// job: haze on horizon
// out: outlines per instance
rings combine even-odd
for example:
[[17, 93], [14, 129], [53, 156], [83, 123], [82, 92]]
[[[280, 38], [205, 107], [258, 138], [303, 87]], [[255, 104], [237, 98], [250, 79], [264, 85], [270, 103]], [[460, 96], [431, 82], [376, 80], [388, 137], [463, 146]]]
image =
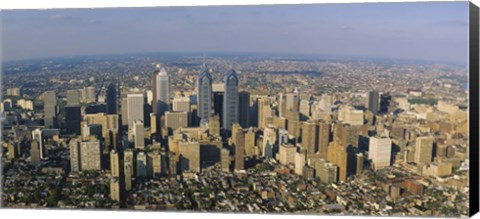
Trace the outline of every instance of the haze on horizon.
[[160, 52], [241, 52], [293, 54], [309, 54], [357, 56], [450, 62], [466, 65], [468, 60], [468, 2], [422, 2], [420, 3], [368, 3], [299, 5], [175, 7], [87, 9], [34, 10], [17, 10], [1, 11], [2, 21], [2, 53], [4, 61], [66, 56]]

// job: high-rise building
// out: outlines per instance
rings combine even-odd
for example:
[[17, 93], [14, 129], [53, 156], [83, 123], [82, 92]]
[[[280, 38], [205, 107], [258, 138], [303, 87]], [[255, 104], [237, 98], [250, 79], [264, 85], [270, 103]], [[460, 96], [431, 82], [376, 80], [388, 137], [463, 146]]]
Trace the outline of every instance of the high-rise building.
[[223, 105], [224, 95], [224, 91], [214, 91], [213, 94], [214, 109], [214, 113], [215, 115], [219, 115], [220, 123], [221, 124], [223, 125]]
[[227, 172], [231, 171], [230, 170], [230, 164], [231, 162], [229, 153], [230, 153], [228, 149], [224, 148], [222, 148], [221, 151], [221, 167], [222, 171]]
[[305, 149], [303, 148], [299, 148], [295, 151], [294, 156], [294, 172], [298, 175], [303, 175], [303, 171], [306, 163], [306, 156], [307, 154]]
[[318, 134], [319, 132], [318, 139], [318, 147], [319, 157], [323, 159], [327, 159], [328, 147], [330, 142], [331, 126], [330, 124], [322, 121], [321, 120], [318, 124]]
[[244, 128], [246, 128], [250, 127], [250, 117], [249, 113], [250, 103], [250, 93], [246, 91], [241, 91], [243, 92], [239, 92], [239, 121], [240, 125]]
[[134, 124], [133, 128], [134, 142], [135, 148], [140, 149], [144, 149], [145, 145], [145, 130], [144, 125], [142, 121], [135, 121]]
[[56, 128], [57, 126], [57, 113], [58, 115], [57, 99], [56, 92], [54, 91], [48, 91], [44, 93], [44, 122], [45, 128]]
[[262, 152], [262, 156], [263, 156], [267, 158], [274, 158], [274, 156], [277, 151], [276, 152], [277, 146], [277, 137], [275, 128], [271, 125], [265, 128], [263, 135]]
[[392, 141], [390, 138], [386, 138], [370, 137], [369, 142], [369, 149], [368, 158], [372, 160], [373, 166], [375, 170], [382, 169], [386, 167], [390, 166], [391, 162]]
[[319, 137], [318, 136], [318, 128], [317, 124], [313, 122], [308, 121], [306, 122], [302, 122], [302, 140], [301, 144], [306, 150], [307, 156], [311, 156], [315, 155], [318, 149], [318, 144], [317, 142]]
[[210, 117], [209, 122], [209, 134], [213, 136], [216, 136], [220, 135], [220, 116], [218, 115], [214, 115]]
[[36, 141], [38, 144], [39, 154], [39, 158], [42, 159], [46, 158], [45, 150], [44, 145], [44, 135], [42, 130], [38, 128], [32, 131], [32, 140]]
[[70, 167], [71, 171], [76, 172], [80, 171], [81, 170], [80, 147], [80, 143], [78, 139], [72, 138], [69, 143], [70, 151]]
[[254, 129], [251, 127], [250, 127], [245, 134], [245, 155], [248, 156], [253, 156], [254, 154], [254, 152], [256, 136]]
[[93, 139], [86, 141], [82, 141], [80, 144], [80, 166], [82, 171], [85, 170], [100, 170], [102, 169], [101, 150], [101, 146], [100, 141], [95, 139]]
[[165, 112], [165, 126], [167, 129], [169, 134], [172, 134], [174, 130], [175, 130], [182, 127], [183, 128], [188, 127], [189, 125], [188, 120], [189, 122], [188, 112], [182, 111], [169, 111]]
[[114, 201], [120, 201], [121, 199], [121, 193], [120, 180], [116, 177], [112, 177], [110, 181], [110, 198]]
[[434, 140], [433, 137], [429, 136], [425, 136], [421, 137], [417, 137], [415, 143], [415, 150], [414, 161], [419, 164], [422, 163], [427, 163], [427, 164], [432, 162], [433, 144]]
[[239, 111], [238, 113], [239, 106], [238, 83], [238, 78], [234, 69], [227, 72], [224, 78], [225, 87], [225, 91], [223, 103], [223, 128], [226, 130], [231, 130], [231, 128], [234, 123], [238, 123]]
[[66, 129], [66, 133], [69, 134], [73, 134], [80, 135], [81, 133], [81, 109], [80, 105], [68, 105], [66, 106], [65, 107], [65, 111]]
[[133, 129], [133, 125], [135, 121], [143, 121], [144, 119], [144, 97], [143, 93], [132, 93], [127, 95], [128, 113], [128, 127]]
[[263, 129], [267, 126], [266, 119], [268, 117], [269, 117], [273, 116], [273, 112], [270, 106], [270, 99], [266, 98], [260, 98], [256, 101], [258, 101], [258, 128]]
[[31, 164], [35, 166], [35, 165], [39, 164], [40, 160], [40, 151], [39, 144], [37, 140], [32, 140], [31, 144], [30, 155], [30, 160]]
[[335, 164], [322, 159], [320, 159], [314, 163], [315, 173], [316, 171], [316, 177], [318, 177], [322, 183], [334, 183], [338, 181], [338, 172], [339, 167]]
[[67, 99], [67, 105], [79, 105], [80, 103], [81, 91], [79, 89], [76, 89], [72, 90], [67, 90], [67, 95], [66, 93]]
[[169, 77], [167, 71], [157, 63], [156, 69], [152, 76], [152, 86], [153, 98], [152, 103], [153, 113], [157, 114], [159, 118], [164, 115], [166, 111], [170, 110], [170, 88]]
[[340, 139], [336, 138], [333, 142], [331, 142], [328, 149], [327, 160], [332, 163], [337, 165], [339, 170], [338, 179], [338, 180], [343, 181], [345, 181], [347, 176], [347, 158], [348, 156], [347, 151], [345, 146], [341, 144]]
[[147, 170], [147, 174], [148, 176], [157, 178], [161, 176], [162, 172], [162, 155], [158, 152], [160, 151], [154, 150], [156, 151], [150, 152], [147, 155], [147, 165], [148, 163]]
[[293, 144], [287, 143], [283, 143], [285, 144], [281, 144], [279, 148], [279, 153], [278, 158], [280, 163], [284, 165], [293, 164], [295, 163], [295, 158], [296, 148]]
[[184, 97], [175, 97], [172, 101], [172, 111], [183, 111], [188, 113], [192, 111], [191, 106], [191, 101], [190, 97], [186, 96]]
[[83, 102], [87, 103], [91, 103], [96, 102], [96, 98], [95, 87], [87, 87], [83, 89]]
[[362, 153], [358, 153], [357, 155], [356, 153], [356, 173], [357, 175], [361, 173], [363, 171], [364, 161], [364, 155]]
[[107, 88], [106, 103], [107, 107], [106, 112], [108, 114], [117, 114], [117, 91], [116, 86], [112, 83], [110, 83]]
[[309, 118], [311, 114], [311, 104], [310, 100], [306, 99], [302, 99], [304, 100], [301, 100], [299, 106], [299, 110], [302, 115], [307, 118]]
[[370, 91], [368, 94], [367, 102], [367, 107], [373, 114], [377, 114], [379, 110], [379, 95], [378, 91]]
[[239, 170], [243, 170], [244, 168], [245, 145], [245, 136], [242, 127], [237, 123], [236, 123], [232, 125], [232, 141], [234, 145], [235, 149], [235, 162], [234, 169], [238, 171]]
[[114, 177], [120, 177], [120, 159], [119, 154], [117, 151], [113, 150], [110, 153], [110, 166], [111, 176]]
[[201, 119], [207, 120], [209, 119], [212, 112], [212, 78], [206, 65], [204, 64], [201, 72], [197, 80], [197, 97], [198, 113], [198, 117]]
[[380, 106], [379, 113], [381, 113], [383, 114], [391, 112], [393, 109], [392, 101], [392, 97], [389, 93], [385, 93], [380, 95]]
[[182, 172], [187, 171], [196, 172], [200, 172], [200, 146], [199, 142], [193, 141], [186, 141], [184, 140], [179, 143], [180, 158], [179, 163], [181, 173]]
[[121, 111], [121, 123], [122, 127], [124, 126], [128, 126], [129, 122], [128, 124], [128, 98], [122, 98], [121, 101], [121, 107], [120, 105]]
[[352, 107], [348, 106], [343, 106], [339, 111], [338, 120], [351, 125], [354, 126], [363, 125], [364, 123], [364, 112], [361, 110], [357, 110]]
[[147, 157], [145, 153], [146, 152], [139, 152], [137, 155], [136, 163], [137, 169], [136, 176], [142, 178], [146, 177], [147, 175]]
[[124, 169], [125, 185], [125, 189], [126, 191], [130, 191], [132, 188], [132, 179], [134, 175], [135, 165], [134, 158], [134, 154], [133, 150], [129, 149], [126, 149], [124, 152]]
[[[117, 148], [118, 146], [118, 141], [119, 135], [118, 137], [119, 127], [119, 118], [117, 114], [116, 114], [95, 113], [97, 114], [86, 114], [82, 117], [84, 117], [84, 124], [97, 124], [101, 125], [102, 130], [102, 134], [105, 145], [107, 146], [106, 149], [113, 148]], [[92, 129], [89, 130], [92, 131]], [[100, 136], [99, 139], [101, 139]]]

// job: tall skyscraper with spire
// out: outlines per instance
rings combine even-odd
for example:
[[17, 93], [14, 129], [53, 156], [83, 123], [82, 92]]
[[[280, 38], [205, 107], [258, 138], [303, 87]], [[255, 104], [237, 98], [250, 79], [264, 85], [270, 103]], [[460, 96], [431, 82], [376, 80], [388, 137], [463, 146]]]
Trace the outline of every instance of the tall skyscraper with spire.
[[198, 77], [197, 84], [197, 95], [198, 111], [198, 115], [201, 120], [208, 120], [210, 116], [212, 109], [212, 77], [209, 72], [207, 67], [204, 63], [202, 71]]
[[239, 111], [238, 113], [239, 108], [239, 104], [238, 83], [238, 78], [235, 71], [233, 69], [228, 71], [224, 78], [225, 88], [223, 104], [223, 128], [226, 130], [231, 130], [233, 124], [238, 123]]
[[164, 67], [157, 63], [156, 69], [152, 76], [152, 90], [153, 96], [152, 107], [153, 111], [157, 116], [159, 118], [164, 115], [164, 113], [170, 109], [170, 97], [169, 78], [167, 72]]

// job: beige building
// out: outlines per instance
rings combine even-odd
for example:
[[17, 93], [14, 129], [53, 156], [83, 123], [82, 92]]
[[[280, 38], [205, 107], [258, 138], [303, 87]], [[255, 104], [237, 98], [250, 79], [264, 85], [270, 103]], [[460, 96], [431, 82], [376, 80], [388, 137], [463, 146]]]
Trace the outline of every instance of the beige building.
[[195, 141], [182, 140], [179, 144], [179, 150], [180, 154], [179, 161], [180, 171], [182, 172], [187, 171], [196, 172], [200, 172], [200, 146], [199, 142]]
[[184, 128], [188, 127], [188, 122], [189, 118], [188, 116], [188, 112], [180, 111], [168, 111], [170, 112], [165, 112], [165, 126], [170, 134], [174, 132], [173, 131], [179, 128]]
[[421, 137], [417, 137], [415, 141], [415, 149], [414, 162], [418, 164], [423, 163], [427, 163], [427, 164], [432, 162], [433, 141], [434, 141], [433, 137], [429, 136], [425, 136]]
[[112, 150], [110, 154], [110, 166], [111, 176], [114, 177], [120, 177], [120, 158], [118, 152], [114, 150]]
[[284, 165], [293, 164], [295, 163], [295, 158], [296, 148], [293, 144], [287, 143], [283, 143], [285, 144], [281, 144], [279, 148], [279, 152], [278, 159], [280, 163]]

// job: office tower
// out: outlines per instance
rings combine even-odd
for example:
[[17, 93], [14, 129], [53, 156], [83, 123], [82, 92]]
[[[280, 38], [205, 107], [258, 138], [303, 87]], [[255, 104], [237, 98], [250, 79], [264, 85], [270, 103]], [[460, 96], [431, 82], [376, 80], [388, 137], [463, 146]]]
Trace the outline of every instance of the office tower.
[[434, 140], [433, 137], [429, 136], [425, 136], [421, 137], [417, 137], [415, 143], [415, 152], [414, 159], [415, 163], [419, 164], [422, 163], [431, 163], [432, 159], [433, 144]]
[[317, 142], [319, 137], [318, 134], [318, 125], [313, 122], [308, 121], [306, 122], [302, 122], [302, 140], [301, 145], [306, 149], [307, 155], [308, 157], [315, 155], [318, 149], [317, 147], [318, 143]]
[[143, 178], [147, 176], [147, 158], [145, 152], [140, 152], [137, 154], [136, 161], [137, 170], [136, 175], [138, 177]]
[[81, 133], [81, 109], [80, 105], [68, 105], [66, 106], [65, 107], [65, 112], [66, 128], [66, 132], [67, 134], [71, 134], [80, 135]]
[[299, 112], [299, 104], [300, 100], [298, 90], [296, 89], [295, 88], [294, 92], [286, 94], [284, 109], [285, 110], [296, 112]]
[[110, 153], [110, 166], [111, 176], [114, 177], [120, 177], [120, 159], [119, 154], [116, 150], [112, 150]]
[[197, 80], [197, 98], [198, 112], [198, 116], [199, 118], [204, 120], [208, 120], [212, 111], [212, 78], [210, 74], [206, 65], [204, 64], [201, 72]]
[[156, 178], [160, 177], [163, 171], [162, 170], [163, 157], [159, 152], [159, 151], [148, 152], [147, 163], [148, 163], [147, 174], [147, 175], [151, 176], [155, 178]]
[[386, 138], [370, 137], [369, 142], [369, 149], [368, 158], [371, 159], [373, 164], [374, 170], [382, 169], [386, 167], [390, 166], [391, 162], [392, 141], [390, 138]]
[[158, 64], [157, 63], [156, 69], [152, 76], [152, 86], [153, 98], [152, 103], [153, 113], [157, 114], [159, 118], [164, 115], [166, 111], [170, 110], [170, 88], [169, 77], [165, 69]]
[[73, 90], [67, 90], [67, 95], [66, 93], [67, 99], [67, 105], [79, 105], [80, 103], [81, 91], [77, 89]]
[[109, 114], [117, 114], [117, 91], [116, 86], [112, 83], [110, 83], [107, 88], [107, 92], [106, 101], [107, 108], [106, 113]]
[[209, 120], [209, 134], [213, 136], [219, 136], [220, 134], [220, 117], [217, 113], [217, 115], [212, 115]]
[[80, 141], [79, 143], [78, 139], [71, 139], [69, 143], [70, 151], [70, 167], [71, 171], [76, 172], [77, 172], [81, 170], [80, 147]]
[[82, 138], [86, 138], [90, 136], [94, 136], [98, 139], [101, 139], [103, 136], [102, 125], [100, 124], [84, 124], [82, 127], [82, 132], [81, 134]]
[[275, 148], [276, 150], [277, 138], [276, 131], [274, 127], [270, 125], [265, 128], [263, 135], [262, 152], [262, 156], [266, 157], [267, 158], [274, 158], [274, 155], [276, 152]]
[[340, 140], [341, 144], [347, 147], [351, 145], [354, 147], [358, 147], [359, 139], [359, 130], [358, 126], [351, 126], [347, 124], [335, 124], [334, 127], [334, 139], [338, 137]]
[[254, 155], [254, 151], [255, 145], [256, 135], [254, 130], [251, 126], [245, 134], [245, 155], [250, 157]]
[[175, 97], [172, 102], [172, 111], [178, 111], [191, 112], [191, 102], [190, 97]]
[[200, 172], [200, 146], [199, 142], [182, 140], [179, 144], [180, 159], [179, 160], [180, 171], [183, 172], [187, 171], [196, 172]]
[[213, 93], [214, 110], [214, 114], [217, 115], [219, 115], [220, 119], [220, 124], [223, 124], [223, 105], [224, 95], [224, 91], [217, 91]]
[[127, 95], [128, 113], [128, 127], [133, 129], [133, 125], [135, 121], [143, 121], [144, 119], [144, 97], [143, 93], [133, 93]]
[[367, 107], [372, 113], [376, 115], [378, 113], [379, 109], [379, 95], [378, 91], [371, 91], [368, 93], [367, 102]]
[[303, 175], [303, 171], [306, 163], [307, 154], [305, 149], [303, 148], [299, 148], [295, 151], [294, 156], [294, 167], [295, 165], [294, 172], [298, 175]]
[[390, 112], [393, 111], [392, 98], [392, 97], [389, 93], [385, 93], [380, 95], [380, 106], [379, 113], [385, 114]]
[[250, 103], [250, 93], [246, 91], [241, 91], [243, 92], [239, 92], [239, 121], [240, 125], [244, 128], [246, 128], [250, 127], [250, 117], [249, 113]]
[[31, 164], [35, 166], [36, 165], [40, 163], [40, 151], [39, 144], [37, 140], [32, 140], [31, 144], [30, 155], [30, 160]]
[[329, 183], [334, 183], [338, 181], [338, 177], [339, 167], [335, 164], [321, 159], [317, 161], [316, 161], [314, 165], [316, 174], [316, 177], [318, 177], [322, 183], [331, 184]]
[[356, 175], [361, 174], [362, 170], [363, 172], [364, 161], [364, 157], [362, 153], [358, 153], [357, 155], [356, 153]]
[[121, 101], [121, 123], [122, 127], [124, 126], [128, 126], [128, 114], [128, 98], [122, 98]]
[[348, 106], [343, 106], [339, 111], [338, 120], [351, 125], [354, 126], [363, 125], [364, 123], [364, 114], [362, 110], [357, 110], [352, 107]]
[[319, 157], [323, 159], [327, 159], [328, 148], [330, 141], [331, 129], [331, 125], [328, 123], [321, 121], [318, 124], [318, 149]]
[[82, 90], [83, 94], [83, 102], [87, 103], [91, 103], [96, 102], [96, 97], [95, 88], [93, 87], [87, 87]]
[[157, 117], [155, 113], [150, 113], [150, 131], [151, 135], [155, 135], [153, 134], [157, 133], [158, 128], [157, 127]]
[[339, 170], [338, 180], [343, 181], [345, 181], [347, 176], [347, 151], [345, 146], [341, 144], [340, 139], [336, 138], [333, 142], [331, 142], [328, 148], [327, 160], [332, 163], [337, 165]]
[[111, 177], [110, 184], [110, 196], [111, 200], [116, 201], [120, 201], [121, 199], [121, 193], [120, 182], [118, 178], [116, 177], [112, 178]]
[[94, 138], [93, 139], [86, 141], [84, 141], [80, 142], [80, 169], [81, 171], [86, 170], [100, 170], [102, 169], [101, 150], [101, 146], [100, 141]]
[[170, 151], [169, 153], [168, 151], [168, 173], [171, 175], [169, 176], [173, 176], [177, 175], [177, 156], [174, 152]]
[[44, 93], [44, 122], [45, 128], [56, 128], [57, 126], [57, 115], [58, 113], [56, 92], [54, 91], [48, 91]]
[[286, 131], [287, 125], [287, 120], [283, 117], [274, 116], [273, 119], [273, 125], [278, 128], [281, 129], [285, 129]]
[[44, 135], [42, 130], [38, 128], [32, 131], [32, 140], [36, 141], [38, 144], [40, 160], [41, 159], [47, 158], [46, 157], [44, 145]]
[[172, 134], [174, 130], [175, 130], [182, 127], [184, 128], [189, 126], [188, 120], [189, 122], [188, 112], [182, 111], [168, 111], [166, 112], [165, 113], [165, 126], [167, 129], [169, 134]]
[[284, 165], [292, 164], [295, 162], [295, 158], [296, 148], [293, 144], [287, 143], [283, 143], [285, 144], [281, 144], [279, 148], [279, 153], [278, 158], [280, 163]]
[[239, 115], [238, 112], [239, 106], [238, 83], [238, 78], [234, 69], [227, 72], [224, 78], [225, 87], [225, 91], [223, 103], [223, 128], [226, 130], [231, 130], [231, 128], [234, 123], [238, 123], [238, 119]]
[[117, 138], [119, 138], [118, 134], [119, 130], [119, 115], [115, 114], [95, 113], [97, 114], [85, 114], [84, 117], [84, 122], [87, 124], [100, 124], [102, 128], [102, 134], [104, 142], [107, 147], [106, 148], [112, 147], [116, 148], [118, 142]]
[[136, 149], [144, 149], [145, 147], [145, 130], [144, 125], [142, 121], [135, 121], [134, 123], [133, 130], [134, 140], [134, 144]]
[[262, 98], [258, 99], [258, 128], [262, 129], [262, 130], [267, 126], [266, 122], [266, 118], [272, 116], [273, 116], [273, 111], [270, 106], [270, 99], [266, 98]]
[[243, 170], [244, 168], [245, 145], [245, 136], [242, 128], [238, 123], [234, 123], [232, 126], [232, 141], [234, 145], [235, 149], [235, 158], [234, 169], [238, 171], [239, 170]]
[[299, 106], [299, 111], [304, 117], [309, 118], [311, 114], [311, 105], [310, 100], [304, 99], [305, 100], [301, 100]]
[[279, 128], [278, 133], [278, 145], [284, 144], [285, 143], [289, 143], [289, 134], [287, 130], [283, 128]]
[[222, 148], [221, 151], [221, 167], [222, 171], [227, 172], [231, 171], [230, 170], [230, 164], [231, 162], [230, 157], [230, 153], [228, 149], [224, 148]]
[[134, 152], [130, 149], [126, 149], [124, 152], [124, 169], [125, 185], [125, 189], [126, 191], [130, 191], [132, 188], [132, 179], [134, 175], [135, 164], [134, 159]]

